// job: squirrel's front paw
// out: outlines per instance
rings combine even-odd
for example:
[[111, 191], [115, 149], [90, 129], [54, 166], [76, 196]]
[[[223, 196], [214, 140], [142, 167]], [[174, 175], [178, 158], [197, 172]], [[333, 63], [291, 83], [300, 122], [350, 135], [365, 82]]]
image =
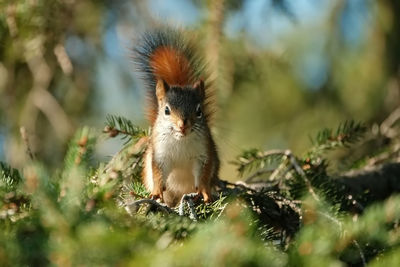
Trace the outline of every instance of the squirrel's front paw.
[[209, 203], [212, 202], [212, 198], [211, 194], [204, 191], [202, 192], [203, 200], [205, 203]]
[[206, 203], [208, 203], [212, 202], [212, 196], [210, 190], [200, 189], [201, 190], [197, 190], [197, 198], [201, 196], [203, 197], [203, 201]]
[[159, 200], [163, 201], [163, 194], [160, 192], [154, 191], [150, 194], [150, 198], [154, 200], [161, 199]]

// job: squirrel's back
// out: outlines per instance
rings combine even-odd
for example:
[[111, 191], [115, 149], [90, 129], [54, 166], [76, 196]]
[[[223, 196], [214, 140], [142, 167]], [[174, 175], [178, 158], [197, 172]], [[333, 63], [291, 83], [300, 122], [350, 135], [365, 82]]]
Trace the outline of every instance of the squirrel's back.
[[192, 85], [202, 79], [205, 83], [205, 95], [206, 99], [204, 112], [206, 117], [209, 118], [211, 114], [211, 110], [209, 106], [212, 93], [209, 85], [208, 76], [205, 69], [205, 65], [199, 56], [193, 43], [178, 30], [165, 27], [145, 33], [137, 44], [134, 50], [134, 59], [137, 70], [140, 73], [147, 91], [147, 108], [148, 118], [153, 126], [157, 115], [158, 107], [155, 89], [157, 80], [161, 79], [171, 86], [178, 86], [183, 87], [188, 85]]

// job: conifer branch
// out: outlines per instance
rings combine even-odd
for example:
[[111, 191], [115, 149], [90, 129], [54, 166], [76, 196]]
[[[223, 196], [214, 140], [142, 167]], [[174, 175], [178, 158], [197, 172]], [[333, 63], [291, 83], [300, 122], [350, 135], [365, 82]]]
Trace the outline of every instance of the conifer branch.
[[186, 203], [188, 207], [189, 211], [189, 216], [192, 220], [197, 221], [198, 219], [197, 213], [196, 213], [193, 201], [194, 198], [198, 196], [198, 194], [196, 193], [192, 193], [190, 194], [185, 194], [182, 196], [180, 204], [178, 208], [178, 213], [180, 216], [184, 216], [184, 204]]
[[290, 160], [290, 162], [298, 174], [300, 175], [304, 182], [308, 190], [308, 191], [315, 200], [319, 201], [319, 199], [314, 190], [309, 179], [307, 177], [303, 169], [301, 168], [296, 159], [293, 155], [288, 149], [286, 152], [286, 153]]
[[[246, 152], [239, 157], [237, 162], [233, 163], [239, 166], [238, 169], [240, 173], [251, 170], [257, 166], [259, 169], [252, 175], [247, 179], [252, 179], [257, 176], [268, 171], [264, 170], [265, 164], [270, 163], [279, 159], [282, 160], [280, 164], [272, 173], [268, 178], [269, 182], [277, 179], [280, 173], [283, 169], [287, 169], [285, 173], [289, 171], [293, 168], [296, 172], [302, 179], [307, 188], [308, 191], [312, 196], [315, 200], [320, 200], [319, 199], [314, 190], [310, 181], [302, 168], [298, 163], [296, 158], [290, 150], [273, 150], [262, 152], [255, 150], [251, 150]], [[283, 177], [283, 175], [279, 177]]]
[[262, 152], [256, 149], [252, 149], [244, 152], [239, 156], [237, 157], [236, 161], [230, 162], [238, 167], [237, 169], [241, 176], [246, 172], [250, 172], [252, 170], [256, 168], [261, 169], [270, 164], [280, 161], [285, 155], [285, 150], [271, 150]]
[[95, 138], [91, 129], [87, 127], [82, 127], [84, 128], [78, 130], [73, 138], [69, 144], [68, 149], [66, 155], [64, 159], [64, 171], [70, 170], [72, 167], [80, 165], [88, 165], [92, 155], [94, 146], [96, 142], [96, 138]]
[[137, 212], [141, 205], [145, 204], [149, 204], [152, 207], [154, 207], [159, 210], [165, 214], [169, 214], [173, 212], [169, 207], [164, 204], [162, 204], [153, 199], [141, 199], [139, 200], [138, 200], [131, 202], [125, 204], [125, 210], [131, 215], [135, 214]]
[[109, 115], [107, 115], [106, 120], [106, 125], [103, 131], [103, 133], [105, 133], [109, 135], [109, 137], [115, 137], [119, 135], [122, 135], [122, 139], [127, 139], [128, 143], [131, 139], [138, 139], [147, 135], [147, 132], [139, 127], [134, 125], [130, 120], [121, 116]]
[[1, 183], [5, 185], [5, 188], [7, 192], [14, 190], [19, 183], [21, 182], [22, 178], [18, 170], [11, 167], [5, 163], [0, 161], [0, 179]]
[[351, 144], [356, 142], [360, 140], [365, 133], [368, 128], [362, 123], [358, 123], [352, 120], [341, 123], [338, 127], [335, 132], [331, 129], [326, 128], [319, 132], [314, 140], [311, 140], [314, 146], [308, 153], [308, 157], [316, 157], [321, 156], [324, 152], [338, 148], [343, 147], [347, 147]]

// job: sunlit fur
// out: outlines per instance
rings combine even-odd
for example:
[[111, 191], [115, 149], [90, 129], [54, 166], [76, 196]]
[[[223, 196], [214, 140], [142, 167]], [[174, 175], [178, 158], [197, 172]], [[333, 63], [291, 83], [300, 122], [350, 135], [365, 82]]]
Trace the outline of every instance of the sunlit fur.
[[[199, 116], [197, 109], [199, 105], [201, 110], [201, 94], [192, 88], [185, 88], [173, 87], [166, 93], [164, 101], [160, 101], [159, 109], [152, 135], [152, 153], [148, 152], [146, 157], [149, 157], [146, 162], [150, 162], [150, 157], [154, 157], [157, 162], [162, 162], [162, 167], [165, 171], [170, 173], [164, 182], [166, 187], [165, 201], [171, 203], [176, 202], [175, 196], [181, 196], [186, 193], [195, 192], [199, 184], [202, 168], [208, 159], [208, 138], [204, 138], [209, 134], [204, 116]], [[146, 175], [145, 182], [149, 189], [153, 190], [153, 173], [150, 165], [146, 165]], [[185, 133], [182, 133], [178, 123], [184, 120], [186, 120], [186, 128]], [[165, 109], [167, 105], [170, 110], [170, 115], [165, 115]]]
[[[151, 191], [152, 197], [161, 198], [170, 206], [175, 206], [184, 193], [199, 192], [205, 201], [209, 201], [211, 197], [211, 187], [218, 182], [219, 161], [217, 151], [209, 129], [209, 124], [211, 112], [209, 100], [213, 99], [202, 60], [196, 54], [192, 45], [176, 30], [164, 28], [144, 35], [142, 40], [134, 50], [136, 65], [144, 80], [148, 93], [147, 109], [152, 128], [151, 141], [144, 157], [143, 181], [147, 189]], [[170, 110], [165, 114], [165, 107]]]
[[155, 123], [158, 107], [155, 91], [157, 78], [161, 78], [171, 86], [185, 86], [192, 85], [199, 80], [205, 81], [205, 97], [203, 102], [204, 116], [209, 124], [213, 113], [213, 104], [215, 97], [209, 79], [209, 75], [206, 70], [205, 64], [202, 59], [196, 51], [193, 41], [178, 30], [166, 27], [147, 32], [141, 36], [140, 40], [136, 45], [133, 51], [133, 56], [136, 68], [144, 82], [144, 85], [147, 90], [147, 101], [146, 105], [147, 115], [152, 126]]

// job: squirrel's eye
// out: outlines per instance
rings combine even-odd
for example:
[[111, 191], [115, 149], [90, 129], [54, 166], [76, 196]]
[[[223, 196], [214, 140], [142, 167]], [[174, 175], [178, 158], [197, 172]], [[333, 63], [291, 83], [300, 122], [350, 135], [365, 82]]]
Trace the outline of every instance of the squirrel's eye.
[[202, 113], [201, 109], [200, 104], [199, 104], [196, 109], [196, 114], [197, 118], [201, 118], [202, 117]]
[[168, 106], [166, 106], [165, 109], [165, 115], [170, 115], [170, 110]]

